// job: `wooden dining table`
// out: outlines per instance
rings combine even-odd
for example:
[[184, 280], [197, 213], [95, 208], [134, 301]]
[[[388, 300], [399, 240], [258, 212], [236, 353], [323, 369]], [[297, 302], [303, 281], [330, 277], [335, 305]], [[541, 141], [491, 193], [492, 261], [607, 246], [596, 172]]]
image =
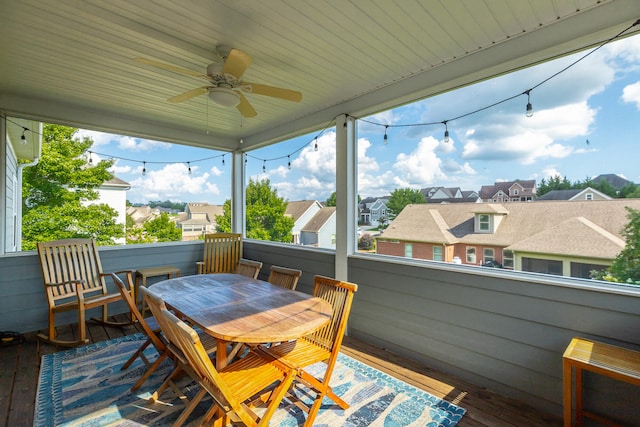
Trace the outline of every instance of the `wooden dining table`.
[[294, 340], [311, 333], [323, 326], [331, 319], [332, 307], [326, 300], [307, 294], [282, 288], [267, 282], [236, 274], [217, 273], [186, 276], [164, 280], [149, 287], [151, 291], [163, 299], [168, 307], [190, 322], [217, 339], [216, 366], [219, 370], [227, 365], [233, 354], [228, 351], [228, 344], [233, 343], [259, 344]]

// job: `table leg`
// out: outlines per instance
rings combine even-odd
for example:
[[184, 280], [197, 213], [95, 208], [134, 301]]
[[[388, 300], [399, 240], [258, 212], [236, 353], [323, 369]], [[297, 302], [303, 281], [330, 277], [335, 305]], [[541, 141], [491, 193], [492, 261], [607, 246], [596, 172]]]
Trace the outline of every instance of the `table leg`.
[[583, 413], [582, 415], [583, 407], [583, 400], [582, 402], [583, 394], [583, 373], [581, 367], [576, 367], [576, 379], [575, 384], [576, 382], [575, 388], [576, 388], [575, 392], [576, 396], [576, 426], [581, 427], [582, 425]]
[[571, 427], [572, 419], [572, 368], [570, 363], [566, 359], [563, 362], [563, 389], [564, 411], [564, 427]]
[[222, 339], [217, 339], [216, 362], [216, 370], [220, 370], [227, 366], [228, 363], [227, 358], [227, 347], [228, 341], [220, 340]]

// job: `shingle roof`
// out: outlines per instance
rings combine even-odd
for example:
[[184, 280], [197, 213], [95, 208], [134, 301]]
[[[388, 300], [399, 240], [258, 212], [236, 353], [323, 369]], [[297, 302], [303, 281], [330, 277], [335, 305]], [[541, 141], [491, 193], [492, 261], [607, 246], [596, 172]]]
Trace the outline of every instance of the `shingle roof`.
[[[578, 255], [578, 247], [580, 256], [612, 258], [620, 251], [624, 236], [620, 233], [628, 222], [626, 206], [640, 211], [640, 199], [616, 199], [612, 200], [577, 201], [547, 201], [543, 203], [473, 204], [424, 204], [408, 205], [378, 238], [417, 242], [446, 243], [460, 243], [508, 247], [523, 251]], [[494, 233], [474, 233], [474, 216], [478, 212], [487, 213], [495, 212], [502, 214], [502, 220]]]
[[308, 232], [318, 232], [325, 224], [331, 216], [335, 214], [336, 208], [334, 207], [324, 207], [319, 210], [309, 221], [302, 229], [301, 231]]
[[301, 201], [291, 201], [287, 203], [287, 206], [285, 211], [285, 215], [290, 215], [296, 221], [314, 204], [319, 203], [315, 200], [303, 200]]

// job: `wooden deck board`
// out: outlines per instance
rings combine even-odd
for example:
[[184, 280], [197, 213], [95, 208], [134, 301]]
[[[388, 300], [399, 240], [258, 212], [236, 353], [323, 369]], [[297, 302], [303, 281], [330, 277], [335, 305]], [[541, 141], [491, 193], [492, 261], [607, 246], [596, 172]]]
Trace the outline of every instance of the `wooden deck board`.
[[[446, 400], [464, 407], [468, 411], [457, 426], [464, 427], [562, 426], [562, 418], [541, 413], [521, 403], [433, 370], [416, 362], [350, 337], [345, 337], [342, 350], [346, 354], [384, 372]], [[63, 350], [52, 345], [38, 341], [34, 333], [25, 334], [25, 343], [0, 347], [0, 427], [32, 426], [41, 355]], [[138, 325], [131, 325], [120, 328], [103, 326], [89, 321], [87, 331], [89, 339], [94, 343], [138, 332]], [[59, 327], [59, 334], [66, 339], [74, 339], [77, 332], [77, 325]], [[116, 319], [121, 322], [127, 318], [120, 315]]]

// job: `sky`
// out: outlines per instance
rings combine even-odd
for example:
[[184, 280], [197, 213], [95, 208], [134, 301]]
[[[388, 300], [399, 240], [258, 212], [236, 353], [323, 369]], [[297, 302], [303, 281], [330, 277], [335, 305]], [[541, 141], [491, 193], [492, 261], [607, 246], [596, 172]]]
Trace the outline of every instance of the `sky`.
[[[496, 78], [358, 120], [358, 193], [362, 198], [384, 196], [399, 188], [451, 187], [479, 191], [482, 186], [516, 179], [541, 181], [557, 175], [573, 182], [611, 173], [640, 184], [639, 149], [640, 121], [640, 35], [607, 44], [588, 55], [593, 49]], [[231, 157], [221, 152], [80, 129], [78, 136], [89, 136], [94, 140], [92, 160], [112, 157], [116, 160], [112, 172], [119, 178], [132, 184], [126, 198], [134, 204], [155, 201], [224, 203], [230, 197], [231, 175]], [[268, 179], [284, 200], [326, 200], [335, 189], [335, 129], [330, 127], [282, 143], [249, 152], [247, 163], [247, 179], [259, 180]], [[527, 96], [522, 94], [529, 89], [534, 116], [525, 116]], [[442, 121], [446, 121], [450, 137], [448, 143], [443, 140], [445, 127]], [[141, 174], [144, 160], [147, 173]], [[384, 143], [385, 129], [389, 140]], [[187, 161], [192, 169], [189, 175]]]

